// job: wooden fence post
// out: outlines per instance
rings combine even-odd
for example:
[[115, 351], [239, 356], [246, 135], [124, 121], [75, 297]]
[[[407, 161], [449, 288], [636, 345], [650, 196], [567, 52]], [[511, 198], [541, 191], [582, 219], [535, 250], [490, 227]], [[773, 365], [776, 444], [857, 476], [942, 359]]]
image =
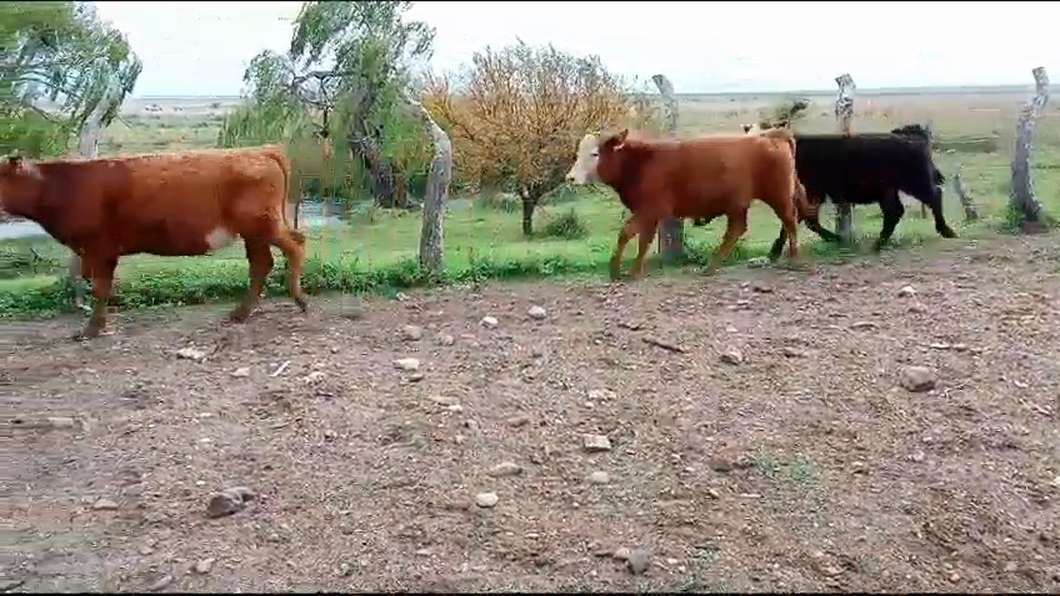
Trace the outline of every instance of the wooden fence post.
[[[105, 125], [104, 119], [114, 106], [121, 103], [123, 95], [122, 85], [114, 81], [106, 90], [103, 96], [86, 119], [80, 130], [78, 150], [80, 157], [87, 159], [94, 159], [98, 157], [99, 151], [98, 147], [102, 132]], [[80, 256], [73, 252], [68, 265], [67, 280], [74, 290], [74, 304], [76, 308], [89, 313], [91, 309], [85, 302], [85, 283], [82, 273], [82, 265]]]
[[[851, 127], [854, 110], [854, 98], [856, 87], [854, 81], [849, 73], [845, 73], [835, 78], [838, 88], [837, 98], [835, 104], [835, 115], [840, 133], [846, 135], [851, 134]], [[832, 197], [836, 210], [836, 232], [840, 237], [840, 246], [850, 246], [853, 240], [852, 217], [852, 206], [842, 197]]]
[[[658, 245], [664, 261], [677, 261], [684, 255], [683, 220], [679, 219], [667, 219], [660, 222]], [[669, 135], [673, 138], [677, 138], [678, 104], [672, 84], [664, 74], [654, 74], [652, 79], [663, 99]]]
[[1018, 123], [1011, 170], [1010, 213], [1019, 214], [1025, 231], [1033, 231], [1032, 228], [1040, 228], [1044, 221], [1041, 205], [1036, 198], [1030, 170], [1031, 146], [1037, 123], [1049, 99], [1049, 80], [1045, 67], [1036, 67], [1031, 71], [1035, 80], [1036, 92], [1034, 99], [1024, 105]]
[[963, 168], [959, 167], [954, 175], [953, 182], [954, 191], [960, 200], [964, 210], [964, 218], [966, 222], [978, 221], [979, 217], [974, 201], [967, 189], [962, 178], [962, 172]]
[[423, 120], [427, 132], [433, 141], [434, 151], [422, 205], [422, 222], [419, 252], [419, 263], [422, 270], [432, 276], [441, 276], [444, 268], [444, 217], [452, 174], [453, 154], [451, 141], [446, 133], [436, 122], [424, 106], [410, 96], [405, 99], [419, 114]]

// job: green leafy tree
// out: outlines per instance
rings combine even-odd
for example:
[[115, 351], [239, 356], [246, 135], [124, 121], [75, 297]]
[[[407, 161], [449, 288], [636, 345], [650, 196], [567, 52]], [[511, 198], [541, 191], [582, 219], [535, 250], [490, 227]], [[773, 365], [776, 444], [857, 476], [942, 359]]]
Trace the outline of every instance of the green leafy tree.
[[296, 20], [289, 52], [283, 55], [266, 51], [255, 57], [244, 76], [246, 103], [228, 117], [218, 142], [223, 146], [276, 142], [305, 145], [315, 134], [330, 139], [338, 157], [325, 174], [320, 163], [298, 165], [299, 175], [341, 177], [358, 170], [368, 173], [366, 181], [382, 206], [407, 205], [406, 189], [410, 181], [425, 177], [430, 151], [418, 122], [402, 103], [411, 83], [411, 71], [417, 60], [429, 57], [434, 31], [424, 23], [405, 20], [411, 1], [363, 1], [305, 2]]

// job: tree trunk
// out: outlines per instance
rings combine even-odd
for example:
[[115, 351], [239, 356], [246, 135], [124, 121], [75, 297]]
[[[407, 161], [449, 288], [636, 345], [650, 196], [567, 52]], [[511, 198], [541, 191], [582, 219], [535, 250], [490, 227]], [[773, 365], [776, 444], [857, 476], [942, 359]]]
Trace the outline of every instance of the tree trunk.
[[[671, 262], [680, 260], [684, 252], [683, 231], [683, 219], [666, 219], [660, 222], [658, 244], [664, 261]], [[651, 77], [663, 99], [669, 133], [672, 138], [677, 138], [678, 103], [675, 96], [672, 84], [664, 74], [656, 74]]]
[[533, 215], [537, 204], [537, 200], [528, 190], [524, 189], [519, 192], [522, 203], [522, 230], [525, 237], [530, 238], [533, 234]]
[[[854, 108], [854, 98], [856, 90], [856, 86], [850, 74], [845, 73], [835, 78], [835, 80], [839, 88], [835, 105], [835, 114], [841, 134], [850, 135]], [[852, 206], [846, 201], [846, 197], [831, 197], [836, 207], [836, 232], [840, 237], [840, 245], [850, 247], [853, 241], [852, 216]]]
[[423, 202], [422, 225], [419, 252], [419, 262], [422, 270], [433, 276], [439, 276], [443, 273], [444, 263], [444, 216], [452, 174], [453, 159], [452, 144], [447, 134], [437, 124], [430, 114], [420, 102], [407, 98], [408, 103], [417, 110], [424, 121], [425, 127], [434, 144], [434, 155], [432, 159]]
[[1041, 116], [1049, 98], [1049, 79], [1044, 67], [1037, 67], [1032, 70], [1036, 86], [1035, 98], [1023, 107], [1018, 124], [1011, 170], [1010, 208], [1021, 217], [1025, 231], [1043, 225], [1042, 207], [1036, 197], [1030, 170], [1031, 147], [1038, 120]]
[[972, 198], [969, 194], [963, 181], [961, 168], [958, 169], [954, 176], [953, 183], [954, 192], [958, 197], [964, 209], [964, 217], [966, 222], [976, 221], [980, 218]]
[[357, 130], [348, 139], [350, 148], [367, 168], [371, 179], [373, 192], [379, 205], [386, 208], [411, 208], [407, 196], [404, 192], [404, 184], [398, 184], [394, 169], [387, 159], [381, 153], [377, 140], [365, 132], [362, 126], [356, 126]]
[[[80, 130], [79, 145], [79, 156], [88, 159], [94, 159], [98, 157], [98, 147], [102, 131], [105, 125], [103, 121], [104, 117], [116, 103], [121, 103], [123, 90], [120, 83], [114, 82], [106, 90], [102, 98], [89, 115]], [[86, 291], [86, 285], [82, 273], [81, 257], [77, 254], [72, 252], [68, 266], [67, 281], [72, 287], [74, 292], [74, 304], [75, 308], [88, 312], [92, 309], [85, 303]]]

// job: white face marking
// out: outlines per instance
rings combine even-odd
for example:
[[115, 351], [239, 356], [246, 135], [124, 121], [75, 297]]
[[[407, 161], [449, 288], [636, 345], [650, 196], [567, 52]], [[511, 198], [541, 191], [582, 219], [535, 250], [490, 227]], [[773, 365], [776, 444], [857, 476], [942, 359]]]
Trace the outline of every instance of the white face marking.
[[599, 159], [599, 142], [595, 134], [586, 134], [578, 145], [576, 161], [569, 171], [566, 176], [566, 180], [577, 185], [581, 185], [593, 181], [597, 178], [597, 167]]
[[206, 235], [205, 240], [209, 247], [209, 251], [214, 251], [231, 245], [235, 241], [236, 236], [226, 228], [222, 227], [217, 227]]
[[34, 179], [39, 180], [43, 179], [42, 173], [36, 164], [26, 161], [22, 161], [19, 166], [20, 172]]

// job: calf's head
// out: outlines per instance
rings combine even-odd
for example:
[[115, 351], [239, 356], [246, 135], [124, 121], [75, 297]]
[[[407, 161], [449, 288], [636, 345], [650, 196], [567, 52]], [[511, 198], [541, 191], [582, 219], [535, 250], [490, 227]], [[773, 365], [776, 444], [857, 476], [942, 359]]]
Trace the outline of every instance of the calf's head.
[[617, 175], [620, 167], [614, 155], [625, 147], [629, 129], [624, 129], [619, 133], [602, 138], [594, 134], [586, 134], [579, 143], [577, 149], [576, 161], [566, 175], [565, 180], [570, 183], [578, 185], [601, 181], [606, 183]]
[[37, 166], [19, 156], [4, 157], [0, 163], [0, 209], [14, 215], [30, 215], [33, 206], [43, 191], [44, 185], [43, 177]]

